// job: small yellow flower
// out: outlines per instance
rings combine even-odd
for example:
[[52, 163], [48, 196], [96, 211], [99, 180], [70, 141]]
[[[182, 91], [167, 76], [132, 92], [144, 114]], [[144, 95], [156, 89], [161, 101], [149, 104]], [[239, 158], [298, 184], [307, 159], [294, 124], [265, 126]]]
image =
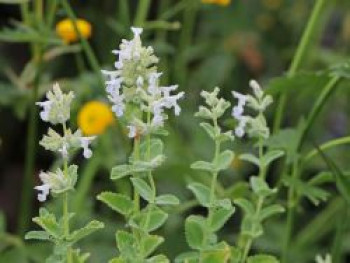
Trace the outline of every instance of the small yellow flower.
[[228, 6], [231, 2], [231, 0], [201, 0], [202, 3], [207, 4], [215, 4], [223, 6]]
[[113, 114], [108, 105], [102, 102], [96, 101], [90, 101], [84, 105], [81, 109], [78, 114], [78, 125], [84, 135], [97, 135], [102, 134], [105, 130], [113, 121]]
[[[56, 31], [57, 35], [67, 43], [76, 42], [79, 38], [74, 29], [73, 21], [67, 18], [62, 20], [56, 24]], [[88, 21], [81, 19], [77, 19], [76, 25], [80, 33], [83, 38], [89, 38], [91, 35], [92, 29], [91, 25]]]

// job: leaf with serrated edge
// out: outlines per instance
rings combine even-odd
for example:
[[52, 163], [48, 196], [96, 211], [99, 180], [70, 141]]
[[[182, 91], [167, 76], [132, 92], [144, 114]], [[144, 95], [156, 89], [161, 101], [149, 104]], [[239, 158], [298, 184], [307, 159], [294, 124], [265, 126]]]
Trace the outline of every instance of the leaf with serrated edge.
[[131, 213], [133, 209], [133, 203], [130, 199], [130, 198], [124, 195], [116, 193], [108, 192], [103, 192], [97, 196], [97, 199], [105, 203], [106, 204], [112, 209], [117, 212], [125, 216]]

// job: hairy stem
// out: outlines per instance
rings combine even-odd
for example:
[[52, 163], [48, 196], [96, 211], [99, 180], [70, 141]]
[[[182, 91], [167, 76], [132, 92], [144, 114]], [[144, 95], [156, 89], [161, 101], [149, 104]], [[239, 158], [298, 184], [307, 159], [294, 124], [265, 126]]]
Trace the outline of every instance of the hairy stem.
[[[260, 137], [258, 147], [259, 145], [258, 151], [260, 163], [259, 168], [259, 177], [265, 179], [266, 175], [266, 170], [265, 166], [262, 165], [262, 160], [261, 162], [264, 153], [263, 142], [263, 138]], [[240, 262], [243, 263], [245, 262], [249, 254], [249, 252], [253, 243], [253, 239], [252, 237], [248, 237], [247, 241], [245, 243], [242, 256]], [[259, 197], [257, 201], [256, 206], [255, 217], [258, 218], [264, 203], [265, 198], [263, 197]]]
[[[63, 198], [63, 215], [64, 229], [64, 233], [67, 238], [69, 234], [70, 233], [69, 220], [69, 210], [68, 206], [69, 202], [69, 193], [67, 192], [65, 192]], [[68, 175], [68, 158], [65, 158], [64, 156], [63, 165], [63, 171], [64, 175], [67, 179]], [[68, 247], [67, 252], [66, 259], [67, 257], [67, 263], [72, 263], [72, 258], [71, 247]], [[66, 137], [67, 131], [66, 123], [63, 123], [63, 129], [64, 137]]]
[[[140, 148], [139, 150], [140, 143], [140, 139], [139, 135], [137, 135], [134, 140], [134, 156], [135, 160], [139, 160], [140, 156]], [[134, 192], [134, 212], [139, 212], [140, 208], [140, 197], [137, 191], [135, 189]], [[137, 174], [132, 175], [135, 177], [137, 177]]]

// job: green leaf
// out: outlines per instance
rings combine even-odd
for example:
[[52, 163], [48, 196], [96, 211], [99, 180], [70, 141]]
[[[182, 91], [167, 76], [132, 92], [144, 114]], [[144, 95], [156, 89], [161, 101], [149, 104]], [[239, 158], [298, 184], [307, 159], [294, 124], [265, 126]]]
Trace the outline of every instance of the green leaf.
[[75, 243], [82, 239], [83, 238], [104, 227], [104, 224], [101, 222], [94, 220], [90, 222], [84, 227], [74, 231], [67, 237], [67, 240], [73, 243]]
[[[150, 160], [155, 158], [158, 156], [163, 155], [164, 147], [162, 140], [154, 138], [152, 138], [149, 145], [149, 143], [147, 140], [143, 141], [140, 146], [140, 158], [138, 159], [145, 160]], [[134, 157], [132, 156], [131, 162], [133, 162]]]
[[248, 257], [247, 262], [248, 263], [279, 263], [279, 261], [273, 256], [260, 254], [258, 255]]
[[143, 257], [146, 258], [155, 251], [158, 246], [162, 243], [164, 242], [164, 238], [160, 236], [154, 235], [148, 235], [143, 238], [142, 237], [141, 246], [143, 247], [143, 251], [144, 251]]
[[350, 206], [350, 179], [346, 177], [334, 162], [323, 152], [319, 146], [315, 145], [316, 148], [319, 153], [326, 163], [329, 168], [332, 172], [335, 178], [336, 184], [336, 186], [339, 192]]
[[141, 196], [141, 197], [149, 202], [153, 202], [154, 196], [153, 192], [151, 188], [143, 179], [137, 178], [131, 178], [132, 183], [135, 188], [135, 189]]
[[260, 167], [260, 161], [255, 155], [251, 154], [241, 154], [239, 157], [240, 159], [251, 163], [259, 167]]
[[191, 169], [198, 170], [206, 171], [210, 172], [214, 172], [215, 170], [215, 168], [213, 164], [205, 161], [196, 161], [198, 162], [194, 162], [191, 166]]
[[212, 139], [215, 139], [218, 135], [219, 133], [220, 135], [220, 130], [218, 129], [214, 129], [216, 128], [212, 125], [208, 123], [202, 122], [204, 123], [200, 123], [200, 125], [207, 133]]
[[62, 231], [62, 230], [56, 220], [56, 218], [54, 214], [48, 212], [46, 209], [42, 208], [40, 210], [40, 216], [38, 217], [33, 218], [33, 222], [34, 222], [44, 229], [47, 233], [55, 238], [57, 238], [61, 237]]
[[241, 231], [243, 235], [253, 238], [257, 238], [263, 234], [263, 228], [261, 223], [259, 219], [254, 217], [255, 216], [244, 216], [241, 226]]
[[215, 232], [222, 228], [232, 215], [234, 213], [235, 209], [236, 208], [232, 207], [229, 209], [228, 209], [220, 207], [213, 210], [212, 218], [210, 228], [212, 232]]
[[275, 193], [276, 193], [277, 189], [273, 189], [269, 188], [268, 184], [262, 178], [255, 176], [254, 176], [250, 178], [250, 182], [253, 192], [259, 196], [264, 197], [271, 195]]
[[109, 206], [110, 208], [119, 213], [125, 216], [129, 215], [132, 212], [133, 208], [133, 203], [131, 199], [127, 196], [120, 194], [109, 192], [103, 192], [97, 196], [97, 199], [103, 202]]
[[206, 250], [205, 250], [202, 252], [200, 262], [207, 263], [227, 263], [229, 259], [231, 256], [231, 251], [230, 247], [227, 243], [223, 242], [221, 242], [213, 247], [212, 249]]
[[228, 168], [231, 164], [234, 157], [234, 153], [232, 151], [228, 150], [225, 151], [220, 153], [217, 160], [214, 165], [215, 165], [216, 170], [223, 170]]
[[307, 183], [312, 186], [320, 185], [326, 183], [333, 183], [335, 181], [333, 176], [331, 172], [327, 171], [323, 171], [316, 175], [311, 178]]
[[284, 207], [278, 204], [274, 204], [269, 206], [268, 206], [262, 209], [260, 213], [260, 220], [262, 221], [269, 217], [270, 217], [276, 214], [283, 213], [285, 211]]
[[241, 253], [241, 250], [235, 247], [231, 247], [231, 256], [230, 263], [240, 263], [241, 255], [242, 257]]
[[130, 220], [129, 224], [135, 227], [142, 229], [147, 232], [150, 232], [155, 230], [162, 226], [166, 221], [168, 217], [168, 214], [164, 212], [164, 211], [157, 207], [153, 206], [154, 207], [149, 207], [141, 212], [141, 213], [135, 216]]
[[195, 196], [196, 198], [202, 206], [207, 207], [209, 207], [210, 201], [210, 189], [206, 186], [200, 183], [195, 182], [188, 184], [188, 189], [190, 189]]
[[135, 253], [134, 244], [136, 243], [135, 239], [132, 234], [122, 230], [121, 230], [116, 233], [116, 240], [117, 246], [121, 254], [125, 254], [128, 258], [133, 258], [131, 257], [136, 256]]
[[205, 236], [205, 228], [206, 226], [204, 217], [192, 215], [186, 219], [185, 224], [185, 233], [187, 242], [190, 247], [194, 249], [201, 249], [203, 245], [203, 241]]
[[50, 236], [47, 232], [43, 231], [31, 231], [27, 233], [26, 234], [24, 238], [27, 240], [33, 239], [38, 240], [50, 240]]
[[190, 252], [186, 252], [182, 253], [175, 258], [175, 263], [198, 263], [199, 257], [199, 253], [197, 252], [192, 251]]
[[118, 180], [124, 177], [133, 173], [134, 173], [134, 170], [133, 170], [131, 165], [119, 165], [112, 168], [111, 173], [111, 179], [114, 180]]
[[176, 196], [168, 194], [164, 194], [166, 195], [163, 195], [156, 197], [155, 203], [159, 205], [179, 205], [180, 203], [179, 199]]
[[72, 263], [85, 263], [89, 257], [91, 255], [88, 253], [83, 253], [83, 255], [79, 249], [76, 249], [72, 251]]
[[168, 263], [170, 262], [168, 258], [164, 255], [158, 255], [154, 256], [146, 260], [146, 263]]
[[120, 257], [116, 257], [112, 259], [107, 263], [126, 263], [128, 262], [124, 260], [124, 259]]
[[280, 150], [272, 150], [268, 152], [262, 157], [262, 162], [265, 167], [266, 167], [272, 163], [275, 160], [283, 156], [284, 154], [284, 152]]
[[290, 176], [285, 176], [283, 180], [285, 185], [289, 187], [294, 186], [295, 189], [299, 196], [304, 196], [308, 198], [313, 204], [317, 206], [321, 201], [325, 201], [329, 198], [329, 193], [321, 188], [317, 186], [314, 186], [308, 183], [304, 182], [297, 178], [293, 178]]
[[253, 216], [255, 213], [255, 209], [253, 204], [249, 200], [242, 198], [240, 198], [234, 201], [234, 203], [240, 207], [245, 213], [248, 216]]

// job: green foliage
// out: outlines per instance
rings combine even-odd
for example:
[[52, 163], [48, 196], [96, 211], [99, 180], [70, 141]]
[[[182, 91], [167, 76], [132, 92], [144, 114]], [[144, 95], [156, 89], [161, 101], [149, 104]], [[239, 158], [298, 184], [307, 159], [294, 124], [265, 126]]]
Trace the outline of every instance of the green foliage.
[[154, 196], [153, 192], [151, 188], [143, 179], [137, 178], [131, 178], [132, 183], [135, 189], [140, 195], [143, 198], [149, 202], [154, 203]]
[[202, 206], [207, 207], [211, 206], [210, 205], [210, 189], [206, 186], [200, 183], [194, 182], [188, 185], [188, 189], [189, 189], [192, 191], [196, 198]]
[[103, 202], [109, 206], [110, 208], [119, 213], [125, 216], [127, 216], [132, 212], [133, 208], [133, 204], [130, 198], [127, 196], [120, 194], [109, 192], [103, 192], [97, 196], [97, 199]]
[[262, 255], [257, 255], [249, 257], [248, 256], [247, 263], [279, 263], [279, 261], [273, 256], [268, 255], [264, 255], [260, 254]]
[[206, 228], [205, 218], [199, 216], [192, 215], [186, 219], [185, 224], [185, 233], [187, 242], [190, 247], [194, 249], [199, 249], [199, 250], [204, 248], [206, 244], [205, 236]]

